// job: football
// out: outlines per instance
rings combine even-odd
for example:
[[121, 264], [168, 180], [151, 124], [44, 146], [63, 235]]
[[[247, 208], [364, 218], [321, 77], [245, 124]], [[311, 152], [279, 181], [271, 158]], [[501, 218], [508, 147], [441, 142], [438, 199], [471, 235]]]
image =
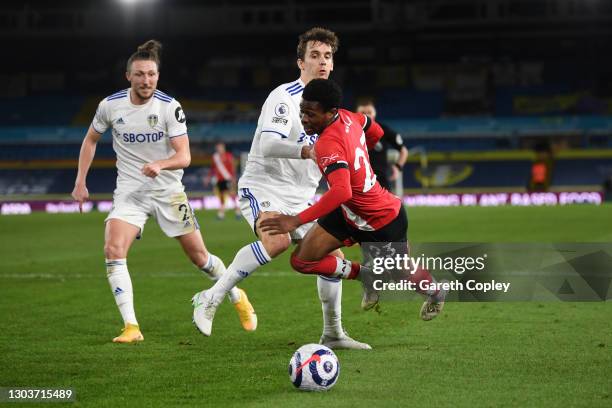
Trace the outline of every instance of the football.
[[336, 383], [340, 372], [340, 367], [338, 359], [334, 352], [328, 347], [318, 344], [307, 344], [299, 348], [293, 355], [289, 364], [289, 376], [292, 383], [296, 388], [305, 391], [326, 391], [333, 387]]

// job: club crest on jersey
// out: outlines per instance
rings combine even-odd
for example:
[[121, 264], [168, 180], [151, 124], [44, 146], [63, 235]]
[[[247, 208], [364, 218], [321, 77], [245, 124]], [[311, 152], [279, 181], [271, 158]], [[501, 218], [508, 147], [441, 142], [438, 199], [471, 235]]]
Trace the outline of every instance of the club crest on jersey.
[[344, 118], [344, 120], [346, 122], [345, 131], [347, 133], [349, 133], [350, 129], [350, 127], [352, 124], [352, 122], [349, 117]]
[[151, 128], [153, 128], [157, 125], [158, 121], [158, 115], [154, 114], [152, 114], [147, 117], [148, 124], [149, 124]]
[[280, 102], [282, 103], [277, 104], [275, 108], [275, 113], [277, 117], [282, 117], [280, 118], [287, 116], [289, 113], [289, 108], [287, 104]]

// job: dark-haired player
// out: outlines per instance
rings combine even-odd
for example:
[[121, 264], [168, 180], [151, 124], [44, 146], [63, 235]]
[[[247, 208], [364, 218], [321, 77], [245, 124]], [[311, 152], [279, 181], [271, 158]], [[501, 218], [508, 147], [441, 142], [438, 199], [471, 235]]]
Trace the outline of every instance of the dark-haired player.
[[[184, 169], [189, 165], [191, 160], [185, 115], [178, 101], [157, 89], [159, 74], [161, 43], [151, 40], [140, 46], [127, 60], [126, 77], [130, 84], [130, 88], [119, 91], [102, 100], [82, 144], [79, 159], [78, 172], [72, 196], [81, 204], [90, 197], [86, 185], [86, 177], [94, 157], [97, 143], [105, 131], [110, 128], [117, 159], [117, 183], [113, 198], [113, 206], [105, 222], [105, 242], [104, 247], [107, 277], [117, 305], [124, 321], [123, 333], [112, 340], [115, 342], [129, 343], [143, 340], [134, 309], [132, 284], [126, 260], [129, 249], [136, 238], [142, 234], [144, 226], [149, 216], [153, 215], [161, 228], [167, 236], [176, 238], [191, 261], [215, 281], [224, 273], [225, 268], [221, 260], [207, 251], [181, 181]], [[229, 293], [245, 329], [252, 330], [257, 319], [244, 291], [234, 288]]]
[[[383, 133], [379, 125], [363, 114], [355, 113], [339, 108], [342, 95], [339, 87], [332, 80], [314, 80], [305, 88], [301, 105], [302, 123], [307, 134], [320, 134], [315, 147], [316, 161], [330, 188], [316, 204], [295, 215], [278, 215], [261, 222], [261, 229], [272, 234], [282, 234], [293, 230], [306, 223], [318, 220], [316, 225], [310, 230], [291, 256], [291, 263], [294, 269], [302, 273], [315, 274], [344, 279], [357, 279], [360, 274], [368, 274], [372, 272], [358, 263], [338, 258], [329, 254], [350, 241], [360, 243], [369, 242], [402, 243], [397, 247], [407, 252], [407, 216], [399, 198], [390, 193], [378, 183], [369, 162], [368, 151], [379, 140]], [[443, 308], [446, 291], [426, 291], [427, 299], [421, 310], [421, 319], [430, 320], [439, 314]], [[420, 281], [434, 281], [426, 270], [420, 270], [413, 274], [404, 276], [418, 286]]]
[[[226, 274], [213, 287], [194, 296], [194, 323], [203, 334], [211, 335], [212, 323], [218, 304], [228, 290], [254, 271], [288, 249], [292, 241], [300, 241], [313, 224], [306, 224], [288, 234], [273, 235], [261, 230], [259, 226], [262, 221], [276, 214], [296, 214], [308, 207], [315, 194], [321, 178], [321, 173], [311, 158], [312, 146], [316, 140], [316, 134], [306, 134], [300, 121], [299, 108], [303, 89], [311, 81], [318, 78], [328, 78], [334, 66], [333, 56], [339, 46], [336, 34], [324, 28], [315, 27], [300, 35], [297, 50], [297, 65], [300, 70], [300, 77], [295, 81], [280, 85], [270, 93], [262, 108], [244, 172], [238, 183], [240, 202], [243, 216], [257, 236], [257, 240], [241, 248], [237, 253]], [[322, 276], [317, 279], [318, 294], [322, 304], [324, 327], [320, 343], [332, 348], [369, 349], [369, 345], [354, 340], [345, 333], [341, 320], [341, 299], [342, 287], [339, 279]]]

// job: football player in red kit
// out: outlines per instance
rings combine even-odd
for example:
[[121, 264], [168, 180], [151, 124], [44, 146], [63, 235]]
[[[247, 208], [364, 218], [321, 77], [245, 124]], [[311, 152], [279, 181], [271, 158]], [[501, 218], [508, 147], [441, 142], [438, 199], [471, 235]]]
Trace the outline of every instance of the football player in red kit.
[[[400, 243], [403, 250], [407, 254], [407, 216], [399, 198], [381, 187], [369, 163], [368, 148], [374, 146], [383, 135], [383, 131], [378, 124], [366, 116], [339, 108], [342, 96], [339, 86], [331, 80], [317, 79], [310, 82], [304, 90], [300, 107], [303, 127], [306, 133], [320, 135], [314, 147], [317, 163], [330, 188], [316, 204], [294, 216], [280, 214], [261, 222], [261, 229], [273, 233], [287, 233], [306, 223], [317, 220], [317, 224], [310, 230], [291, 256], [292, 267], [301, 273], [316, 274], [345, 279], [360, 279], [364, 284], [365, 293], [361, 306], [368, 310], [377, 304], [378, 296], [370, 285], [372, 270], [362, 265], [330, 255], [335, 249], [354, 243], [371, 242]], [[430, 320], [442, 312], [446, 290], [419, 291], [428, 296], [421, 310], [421, 319]], [[403, 276], [417, 287], [430, 287], [420, 281], [435, 282], [427, 270], [420, 269], [413, 273], [407, 273]]]
[[[210, 176], [216, 178], [216, 192], [220, 202], [220, 206], [217, 213], [217, 219], [225, 219], [226, 197], [227, 195], [234, 204], [236, 218], [240, 218], [240, 209], [236, 199], [235, 186], [236, 176], [234, 160], [234, 156], [226, 150], [226, 145], [222, 142], [215, 143], [215, 152], [212, 156], [212, 163]], [[206, 180], [209, 181], [211, 177]]]

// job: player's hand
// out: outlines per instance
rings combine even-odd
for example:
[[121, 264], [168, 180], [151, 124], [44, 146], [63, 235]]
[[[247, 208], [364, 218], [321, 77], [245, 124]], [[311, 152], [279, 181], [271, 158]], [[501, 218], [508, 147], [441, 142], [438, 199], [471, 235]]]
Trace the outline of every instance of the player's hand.
[[158, 176], [160, 174], [161, 170], [161, 169], [160, 165], [155, 162], [151, 163], [149, 163], [144, 166], [141, 173], [148, 177], [154, 178]]
[[400, 173], [399, 168], [398, 170], [397, 166], [393, 165], [392, 167], [391, 165], [392, 171], [392, 172], [389, 178], [390, 181], [394, 181], [399, 178]]
[[83, 203], [89, 199], [89, 195], [88, 190], [85, 184], [75, 184], [75, 186], [71, 194], [71, 195], [75, 201], [79, 202], [79, 209], [82, 214], [83, 211]]
[[303, 146], [302, 148], [301, 155], [302, 159], [311, 159], [316, 161], [315, 151], [314, 150], [313, 146]]
[[276, 214], [269, 218], [263, 219], [259, 224], [259, 229], [263, 232], [267, 232], [273, 235], [285, 234], [286, 233], [291, 232], [298, 228], [301, 224], [300, 217], [281, 214]]

